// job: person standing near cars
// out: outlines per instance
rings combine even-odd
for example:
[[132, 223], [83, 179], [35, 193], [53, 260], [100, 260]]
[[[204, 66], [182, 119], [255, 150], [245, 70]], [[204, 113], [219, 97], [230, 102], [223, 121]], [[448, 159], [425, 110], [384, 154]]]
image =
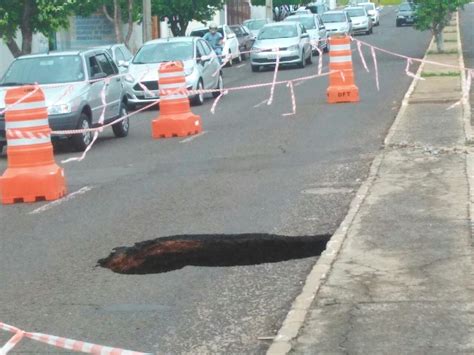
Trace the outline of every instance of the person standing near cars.
[[209, 26], [209, 32], [204, 35], [203, 38], [205, 40], [209, 43], [216, 53], [218, 57], [220, 63], [222, 63], [222, 46], [223, 36], [216, 30], [218, 30], [217, 25], [213, 24], [212, 22]]

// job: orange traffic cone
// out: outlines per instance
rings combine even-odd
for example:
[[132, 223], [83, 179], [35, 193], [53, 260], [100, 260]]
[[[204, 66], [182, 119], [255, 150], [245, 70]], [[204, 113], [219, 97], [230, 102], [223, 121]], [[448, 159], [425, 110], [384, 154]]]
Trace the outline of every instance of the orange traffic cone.
[[331, 36], [329, 40], [330, 46], [330, 63], [329, 68], [332, 73], [330, 75], [330, 83], [327, 92], [328, 103], [355, 102], [359, 102], [359, 90], [354, 81], [354, 77], [352, 61], [352, 54], [350, 42], [350, 38], [348, 36], [340, 37], [335, 37]]
[[160, 66], [159, 71], [160, 107], [160, 113], [158, 117], [152, 121], [152, 138], [182, 137], [200, 133], [202, 130], [201, 117], [193, 114], [190, 109], [190, 104], [188, 96], [186, 92], [186, 84], [183, 64], [180, 62], [170, 62]]
[[[41, 89], [34, 86], [26, 86], [8, 90], [5, 97], [6, 106], [12, 105], [5, 114], [8, 162], [7, 169], [0, 178], [0, 195], [2, 204], [10, 204], [18, 202], [34, 202], [40, 200], [53, 200], [63, 197], [66, 193], [65, 179], [63, 169], [56, 165], [53, 154], [47, 110], [44, 95]], [[29, 96], [20, 102], [27, 94]]]

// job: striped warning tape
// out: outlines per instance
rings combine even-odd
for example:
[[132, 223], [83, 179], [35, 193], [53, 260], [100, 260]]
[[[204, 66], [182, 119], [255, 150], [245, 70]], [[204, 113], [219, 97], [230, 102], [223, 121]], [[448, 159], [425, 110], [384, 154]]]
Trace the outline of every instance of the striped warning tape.
[[151, 353], [145, 353], [115, 348], [79, 341], [72, 339], [54, 336], [40, 333], [26, 332], [22, 330], [4, 323], [0, 322], [0, 329], [16, 334], [0, 349], [0, 355], [5, 355], [15, 347], [24, 337], [63, 349], [90, 354], [103, 355], [151, 355]]

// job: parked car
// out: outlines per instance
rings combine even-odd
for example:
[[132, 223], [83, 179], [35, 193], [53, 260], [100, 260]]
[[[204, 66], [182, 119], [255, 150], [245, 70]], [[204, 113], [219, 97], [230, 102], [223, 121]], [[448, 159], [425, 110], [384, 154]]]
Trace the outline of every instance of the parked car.
[[309, 3], [306, 5], [306, 9], [310, 10], [312, 14], [317, 14], [321, 16], [324, 12], [329, 11], [329, 8], [325, 0], [317, 0], [319, 1]]
[[[5, 108], [5, 94], [9, 87], [38, 83], [44, 93], [49, 117], [49, 125], [54, 130], [86, 129], [98, 125], [102, 110], [101, 92], [106, 84], [105, 80], [114, 77], [107, 85], [106, 98], [108, 105], [105, 110], [105, 123], [110, 122], [127, 114], [126, 98], [123, 87], [123, 82], [117, 67], [107, 51], [100, 49], [90, 49], [81, 51], [55, 52], [44, 54], [20, 56], [13, 61], [0, 81], [0, 111]], [[92, 132], [73, 135], [69, 137], [74, 147], [80, 151], [84, 150], [92, 140]], [[118, 137], [124, 137], [128, 135], [129, 129], [129, 122], [128, 118], [112, 126], [114, 134]], [[0, 147], [5, 145], [5, 122], [3, 114], [0, 118]]]
[[255, 38], [257, 37], [260, 30], [263, 26], [272, 22], [268, 19], [251, 19], [249, 20], [245, 20], [243, 23], [244, 27], [245, 26], [251, 31]]
[[126, 44], [110, 44], [112, 45], [99, 46], [98, 49], [102, 49], [107, 51], [114, 61], [117, 66], [122, 67], [124, 63], [125, 64], [131, 61], [133, 57], [133, 55], [130, 51], [125, 45]]
[[306, 14], [302, 15], [294, 15], [287, 17], [284, 21], [289, 21], [298, 22], [304, 26], [310, 37], [310, 39], [313, 49], [313, 54], [318, 54], [316, 47], [323, 51], [327, 52], [329, 47], [327, 31], [322, 21], [318, 15], [310, 14]]
[[373, 32], [373, 25], [372, 21], [365, 8], [366, 7], [359, 6], [357, 7], [349, 7], [345, 9], [347, 13], [350, 17], [352, 21], [352, 33], [355, 34], [359, 33], [372, 34]]
[[366, 2], [368, 3], [361, 3], [357, 6], [364, 6], [368, 14], [371, 18], [374, 25], [375, 26], [379, 26], [380, 24], [380, 15], [379, 8], [376, 7], [374, 3]]
[[248, 57], [250, 53], [249, 52], [252, 47], [255, 40], [255, 38], [249, 29], [242, 25], [231, 25], [230, 27], [231, 29], [236, 35], [239, 42], [239, 50], [241, 54], [241, 59], [243, 60], [247, 57]]
[[[236, 60], [240, 63], [241, 59], [239, 48], [239, 42], [236, 35], [230, 28], [228, 25], [218, 26], [218, 31], [223, 37], [223, 43], [222, 54], [225, 55], [229, 54], [230, 56], [228, 63], [229, 67], [233, 65], [233, 61]], [[190, 36], [203, 37], [210, 30], [207, 28], [199, 28], [191, 31]]]
[[[278, 22], [265, 25], [260, 31], [256, 41], [255, 41], [251, 55], [251, 65], [252, 71], [257, 72], [263, 66], [275, 66], [278, 54], [279, 56], [279, 62], [281, 65], [290, 64], [295, 64], [302, 68], [307, 64], [312, 64], [312, 50], [309, 35], [303, 26], [298, 22]], [[276, 51], [278, 48], [278, 53]]]
[[[151, 103], [155, 101], [159, 98], [158, 67], [160, 63], [175, 61], [182, 61], [185, 69], [186, 85], [188, 90], [213, 89], [223, 90], [223, 78], [218, 59], [211, 47], [205, 40], [197, 37], [176, 37], [174, 38], [153, 40], [146, 43], [141, 47], [133, 59], [128, 68], [128, 74], [124, 76], [128, 104], [132, 109], [139, 105]], [[197, 94], [190, 97], [191, 103], [197, 105], [203, 104], [205, 98], [203, 94]], [[217, 97], [220, 92], [214, 92], [212, 96]], [[217, 71], [220, 75], [214, 75]], [[148, 89], [145, 90], [142, 85]]]
[[338, 10], [334, 11], [328, 11], [324, 13], [321, 17], [325, 26], [329, 36], [333, 35], [344, 34], [348, 35], [352, 34], [352, 21], [346, 11]]
[[405, 3], [401, 3], [398, 9], [396, 21], [396, 26], [399, 27], [403, 25], [413, 25], [413, 24], [416, 20], [415, 14], [416, 10], [415, 6], [412, 3], [408, 2], [403, 2]]

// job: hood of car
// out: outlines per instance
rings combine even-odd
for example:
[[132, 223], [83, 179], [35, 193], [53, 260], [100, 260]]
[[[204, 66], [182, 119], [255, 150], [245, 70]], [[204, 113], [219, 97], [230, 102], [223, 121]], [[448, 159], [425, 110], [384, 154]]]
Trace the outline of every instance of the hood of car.
[[[136, 81], [153, 81], [159, 79], [159, 68], [162, 63], [141, 64], [135, 64], [131, 63], [128, 69], [128, 74], [132, 76]], [[195, 65], [195, 61], [191, 59], [192, 60], [183, 61], [185, 71], [191, 68]]]
[[[86, 92], [90, 84], [86, 82], [78, 82], [76, 83], [57, 84], [51, 85], [40, 85], [45, 97], [45, 102], [47, 107], [58, 105], [73, 103], [79, 101], [81, 96]], [[2, 110], [6, 107], [5, 101], [5, 97], [7, 92], [10, 87], [0, 87], [0, 110]]]
[[265, 50], [267, 49], [282, 48], [286, 48], [294, 45], [298, 45], [299, 43], [299, 38], [297, 37], [294, 37], [290, 38], [282, 38], [274, 39], [256, 40], [254, 47]]
[[368, 18], [365, 16], [355, 16], [351, 17], [352, 22], [355, 23], [360, 23], [368, 21]]
[[325, 26], [327, 30], [338, 30], [342, 28], [346, 28], [347, 27], [347, 23], [345, 22], [332, 22], [328, 23], [325, 23]]

